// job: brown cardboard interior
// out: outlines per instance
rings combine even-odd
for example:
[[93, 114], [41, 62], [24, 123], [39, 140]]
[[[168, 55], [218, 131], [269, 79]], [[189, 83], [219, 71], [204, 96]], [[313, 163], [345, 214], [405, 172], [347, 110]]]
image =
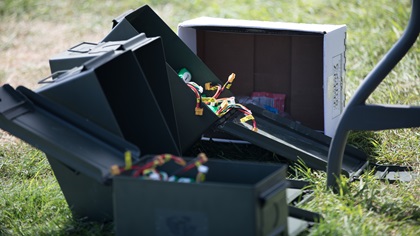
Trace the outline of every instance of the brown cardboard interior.
[[197, 54], [220, 79], [225, 81], [231, 73], [236, 73], [236, 78], [231, 90], [235, 96], [250, 96], [253, 91], [261, 92], [282, 93], [286, 94], [285, 112], [289, 113], [292, 118], [316, 130], [324, 130], [323, 72], [323, 34], [317, 33], [284, 32], [280, 33], [266, 32], [246, 32], [211, 29], [203, 29], [197, 28], [196, 32], [197, 42]]

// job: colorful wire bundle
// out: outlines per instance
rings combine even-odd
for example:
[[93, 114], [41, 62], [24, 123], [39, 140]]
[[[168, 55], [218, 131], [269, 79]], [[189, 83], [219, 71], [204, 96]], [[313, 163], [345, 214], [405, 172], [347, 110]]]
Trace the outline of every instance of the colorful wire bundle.
[[228, 112], [233, 109], [237, 109], [245, 115], [241, 120], [242, 124], [252, 119], [253, 126], [252, 131], [258, 131], [257, 125], [255, 119], [252, 115], [252, 113], [249, 109], [242, 105], [235, 102], [235, 97], [225, 98], [218, 98], [225, 89], [230, 89], [231, 86], [236, 76], [233, 72], [228, 78], [222, 87], [220, 84], [214, 84], [210, 82], [205, 83], [205, 90], [217, 90], [212, 97], [205, 97], [203, 98], [201, 94], [203, 93], [202, 87], [197, 84], [193, 82], [186, 82], [187, 86], [195, 93], [196, 97], [196, 101], [195, 114], [201, 116], [203, 113], [203, 108], [201, 107], [201, 103], [204, 103], [220, 117], [224, 115]]
[[169, 179], [173, 179], [174, 176], [180, 174], [184, 173], [194, 168], [197, 168], [197, 174], [195, 182], [203, 182], [205, 178], [205, 174], [208, 172], [208, 168], [209, 167], [202, 165], [208, 161], [208, 160], [207, 156], [203, 153], [199, 153], [197, 157], [186, 164], [186, 166], [181, 169], [177, 170], [174, 172], [173, 172], [171, 177], [169, 177]]
[[200, 86], [193, 82], [186, 82], [187, 86], [195, 93], [196, 97], [196, 101], [195, 114], [201, 116], [203, 113], [203, 108], [201, 106], [202, 99], [201, 96], [200, 87], [202, 92], [202, 88]]
[[208, 160], [207, 156], [203, 153], [200, 153], [195, 159], [185, 165], [185, 167], [180, 170], [175, 172], [176, 174], [181, 173], [182, 173], [186, 172], [207, 162]]
[[141, 166], [137, 165], [131, 165], [131, 158], [127, 158], [128, 155], [126, 153], [126, 164], [124, 167], [120, 167], [115, 165], [111, 167], [111, 172], [113, 175], [117, 175], [125, 171], [130, 170], [134, 170], [134, 171], [132, 175], [133, 177], [137, 177], [144, 174], [145, 171], [153, 169], [166, 163], [171, 160], [172, 160], [176, 163], [182, 166], [186, 166], [186, 163], [181, 157], [175, 156], [171, 154], [163, 154], [154, 156], [154, 158], [150, 161]]
[[220, 84], [213, 85], [210, 82], [205, 84], [205, 85], [206, 90], [216, 90], [215, 94], [212, 97], [216, 99], [218, 99], [221, 93], [226, 89], [230, 89], [232, 83], [236, 76], [233, 72], [228, 78], [228, 79], [222, 87]]
[[175, 156], [171, 154], [161, 154], [163, 155], [158, 155], [153, 158], [153, 160], [148, 162], [142, 166], [139, 167], [134, 170], [137, 170], [133, 173], [133, 177], [137, 177], [144, 174], [143, 173], [144, 171], [150, 169], [154, 169], [158, 166], [160, 166], [171, 160], [180, 165], [185, 166], [186, 164], [186, 162], [180, 157]]
[[216, 99], [219, 97], [223, 90], [221, 85], [219, 84], [214, 85], [216, 86], [212, 86], [210, 90], [213, 90], [214, 87], [216, 91], [215, 93], [212, 97]]
[[233, 109], [236, 109], [243, 113], [246, 116], [241, 119], [242, 124], [249, 120], [252, 120], [253, 124], [253, 128], [252, 129], [253, 131], [257, 131], [258, 130], [255, 118], [252, 116], [252, 112], [248, 108], [241, 104], [237, 103], [235, 103], [223, 105], [223, 101], [219, 108], [216, 112], [216, 115], [221, 116], [225, 115], [228, 112]]
[[[111, 166], [111, 171], [112, 175], [118, 175], [122, 173], [125, 173], [133, 177], [145, 176], [148, 179], [157, 180], [174, 181], [178, 178], [178, 182], [187, 180], [191, 183], [190, 178], [185, 178], [183, 177], [179, 178], [175, 176], [175, 175], [184, 173], [194, 168], [197, 168], [197, 174], [195, 180], [196, 181], [192, 180], [192, 182], [203, 182], [208, 171], [208, 167], [203, 165], [205, 163], [209, 160], [204, 153], [200, 153], [197, 157], [188, 163], [187, 164], [183, 158], [169, 154], [163, 154], [154, 156], [151, 160], [142, 165], [132, 165], [131, 154], [130, 152], [125, 152], [125, 166], [121, 167], [116, 165]], [[158, 171], [156, 168], [163, 165], [171, 160], [180, 165], [184, 168], [179, 169], [172, 173], [170, 178], [167, 173], [162, 171]]]

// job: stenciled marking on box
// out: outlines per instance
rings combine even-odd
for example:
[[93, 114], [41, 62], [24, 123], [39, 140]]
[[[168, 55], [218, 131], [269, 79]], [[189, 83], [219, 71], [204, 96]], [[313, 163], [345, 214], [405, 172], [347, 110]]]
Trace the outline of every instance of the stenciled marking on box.
[[342, 71], [342, 63], [343, 59], [342, 58], [342, 54], [338, 54], [332, 58], [332, 67], [333, 69], [332, 74], [328, 79], [328, 93], [329, 97], [332, 101], [332, 118], [335, 118], [342, 114], [343, 107], [343, 96], [344, 98], [343, 91], [344, 83]]
[[182, 210], [162, 209], [156, 209], [155, 213], [156, 235], [159, 236], [199, 236], [208, 236], [208, 222], [207, 215], [201, 212], [186, 211]]

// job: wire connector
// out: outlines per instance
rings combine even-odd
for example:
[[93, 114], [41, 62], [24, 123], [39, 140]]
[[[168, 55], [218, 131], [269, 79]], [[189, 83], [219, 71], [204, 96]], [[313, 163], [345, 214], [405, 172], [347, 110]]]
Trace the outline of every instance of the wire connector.
[[228, 101], [227, 100], [223, 100], [223, 101], [219, 107], [218, 112], [218, 114], [221, 114], [229, 105]]
[[204, 182], [205, 178], [205, 176], [208, 172], [208, 166], [202, 165], [201, 165], [197, 167], [198, 171], [198, 172], [196, 176], [196, 182], [199, 183]]
[[228, 78], [228, 82], [231, 83], [233, 82], [236, 76], [235, 72], [234, 74], [233, 72]]
[[111, 175], [113, 175], [113, 176], [121, 174], [120, 167], [117, 165], [112, 165], [110, 169]]
[[206, 163], [208, 160], [208, 158], [206, 154], [204, 153], [200, 153], [197, 155], [198, 161], [199, 159], [202, 163]]
[[131, 153], [130, 151], [126, 151], [124, 155], [125, 157], [125, 170], [130, 170], [132, 167], [132, 160]]
[[254, 120], [255, 119], [252, 115], [248, 115], [240, 119], [240, 122], [243, 123], [244, 123], [250, 120]]
[[226, 86], [226, 89], [230, 89], [231, 86], [236, 76], [236, 75], [237, 74], [233, 73], [228, 77], [228, 82]]
[[217, 101], [215, 98], [211, 97], [203, 97], [201, 98], [204, 103], [216, 103]]
[[195, 107], [195, 115], [200, 116], [204, 115], [203, 114], [203, 108], [199, 107]]
[[211, 84], [211, 82], [207, 82], [206, 84], [205, 82], [205, 90], [213, 90], [215, 89], [212, 89]]

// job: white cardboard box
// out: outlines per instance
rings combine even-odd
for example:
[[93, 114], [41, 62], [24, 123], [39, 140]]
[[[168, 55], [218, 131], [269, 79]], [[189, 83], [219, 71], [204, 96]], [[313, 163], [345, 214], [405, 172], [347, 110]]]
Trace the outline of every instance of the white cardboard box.
[[242, 20], [202, 17], [180, 23], [178, 27], [178, 35], [214, 72], [223, 82], [231, 72], [236, 73], [237, 77], [231, 89], [235, 96], [249, 96], [254, 91], [286, 94], [286, 104], [285, 109], [294, 119], [311, 128], [322, 131], [329, 136], [333, 136], [345, 103], [345, 73], [346, 25], [307, 24]]

